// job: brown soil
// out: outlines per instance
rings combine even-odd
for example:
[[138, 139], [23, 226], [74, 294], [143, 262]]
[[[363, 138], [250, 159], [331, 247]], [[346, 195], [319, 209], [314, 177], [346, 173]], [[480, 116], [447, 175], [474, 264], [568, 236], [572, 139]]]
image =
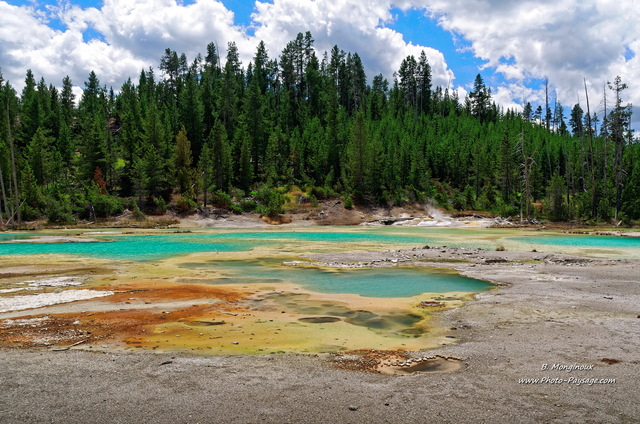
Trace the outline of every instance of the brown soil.
[[[145, 335], [152, 332], [155, 326], [173, 322], [198, 323], [203, 326], [201, 319], [206, 316], [210, 323], [214, 317], [220, 319], [231, 314], [236, 315], [244, 310], [234, 304], [245, 296], [237, 291], [233, 292], [215, 287], [194, 284], [180, 285], [161, 283], [138, 283], [134, 289], [128, 290], [126, 286], [118, 287], [125, 290], [101, 300], [120, 304], [126, 307], [118, 310], [91, 312], [24, 316], [19, 319], [7, 319], [0, 322], [0, 347], [35, 347], [68, 346], [81, 341], [91, 345], [107, 342], [117, 345], [124, 343], [141, 346]], [[167, 305], [185, 300], [201, 301], [208, 299], [215, 300], [215, 303], [207, 303], [175, 308], [136, 309], [136, 303]]]

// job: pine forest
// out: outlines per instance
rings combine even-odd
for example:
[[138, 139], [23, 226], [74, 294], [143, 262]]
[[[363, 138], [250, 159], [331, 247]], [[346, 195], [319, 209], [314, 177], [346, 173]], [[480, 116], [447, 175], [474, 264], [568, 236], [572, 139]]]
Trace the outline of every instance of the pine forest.
[[[523, 111], [499, 109], [480, 74], [466, 98], [459, 98], [457, 92], [432, 85], [430, 65], [425, 54], [405, 57], [391, 82], [381, 75], [366, 76], [359, 53], [343, 51], [337, 46], [319, 56], [314, 49], [312, 35], [307, 32], [290, 41], [277, 58], [269, 56], [264, 43], [260, 43], [251, 62], [243, 65], [233, 41], [222, 52], [214, 42], [205, 47], [207, 52], [192, 59], [166, 48], [157, 69], [145, 69], [118, 88], [107, 88], [93, 71], [87, 76], [80, 99], [75, 97], [71, 78], [52, 84], [26, 70], [24, 89], [19, 93], [0, 76], [0, 143], [1, 223], [3, 227], [41, 219], [55, 225], [97, 220], [131, 211], [137, 216], [160, 215], [168, 211], [187, 213], [212, 206], [236, 213], [255, 212], [272, 216], [282, 213], [292, 187], [303, 192], [310, 204], [337, 197], [348, 208], [360, 205], [430, 204], [448, 210], [482, 211], [518, 219], [632, 224], [640, 218], [640, 146], [631, 129], [631, 106], [625, 102], [626, 83], [613, 74], [596, 100], [581, 92], [582, 103], [567, 109], [558, 102], [524, 106]], [[604, 113], [596, 114], [592, 105], [605, 102]]]

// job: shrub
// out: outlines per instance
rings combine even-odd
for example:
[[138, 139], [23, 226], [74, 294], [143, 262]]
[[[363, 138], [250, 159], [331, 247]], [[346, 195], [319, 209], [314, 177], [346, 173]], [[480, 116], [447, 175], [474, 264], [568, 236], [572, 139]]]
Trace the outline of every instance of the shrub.
[[464, 210], [465, 208], [465, 201], [464, 197], [460, 194], [457, 194], [453, 199], [453, 208], [457, 210]]
[[51, 199], [46, 209], [46, 213], [48, 222], [54, 224], [70, 224], [75, 223], [75, 219], [71, 213], [70, 208], [70, 204]]
[[310, 194], [318, 199], [323, 200], [325, 200], [331, 197], [335, 197], [337, 194], [330, 187], [326, 186], [324, 187], [312, 187], [310, 191]]
[[146, 218], [145, 214], [141, 211], [137, 203], [135, 203], [133, 207], [133, 213], [132, 213], [135, 220], [140, 221], [142, 221], [146, 219]]
[[193, 212], [197, 208], [197, 204], [196, 203], [193, 199], [185, 197], [181, 197], [177, 199], [176, 204], [177, 211], [184, 214]]
[[228, 194], [221, 190], [217, 190], [213, 195], [212, 199], [212, 203], [216, 206], [220, 208], [229, 209], [233, 206], [233, 201], [232, 197]]
[[93, 196], [92, 202], [94, 210], [96, 216], [104, 218], [105, 217], [115, 215], [123, 212], [123, 207], [122, 202], [118, 198], [111, 196], [107, 194], [100, 194], [96, 196]]
[[29, 221], [35, 220], [41, 217], [41, 213], [39, 209], [31, 206], [27, 204], [23, 204], [20, 209], [21, 217], [22, 220]]
[[157, 197], [153, 197], [153, 202], [156, 208], [160, 214], [162, 214], [166, 213], [168, 206], [166, 202], [163, 197], [159, 196]]
[[251, 200], [244, 200], [239, 203], [239, 207], [245, 212], [255, 212], [257, 209], [258, 205], [255, 201]]
[[464, 203], [465, 209], [475, 209], [476, 207], [476, 202], [473, 188], [469, 185], [466, 185], [466, 186], [462, 194], [464, 198]]
[[347, 209], [352, 209], [353, 207], [353, 200], [352, 195], [345, 195], [344, 200], [344, 207]]
[[283, 207], [286, 201], [285, 195], [278, 190], [266, 187], [257, 192], [255, 197], [261, 204], [260, 213], [263, 215], [272, 217], [276, 215], [284, 212]]

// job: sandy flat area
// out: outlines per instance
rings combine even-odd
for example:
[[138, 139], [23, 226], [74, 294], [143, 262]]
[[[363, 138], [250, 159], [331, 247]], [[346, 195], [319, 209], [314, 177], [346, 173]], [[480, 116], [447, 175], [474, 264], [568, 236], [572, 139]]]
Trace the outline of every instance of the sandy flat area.
[[453, 268], [471, 277], [486, 279], [501, 285], [497, 290], [483, 293], [463, 307], [436, 314], [436, 323], [447, 331], [447, 337], [457, 342], [438, 349], [407, 354], [412, 359], [438, 355], [456, 361], [459, 366], [400, 376], [353, 370], [360, 357], [349, 354], [233, 356], [201, 357], [186, 354], [124, 353], [92, 353], [80, 345], [64, 351], [0, 349], [0, 423], [111, 423], [115, 422], [194, 423], [395, 423], [449, 422], [454, 423], [503, 422], [526, 423], [555, 422], [615, 423], [638, 423], [640, 383], [640, 263], [636, 260], [595, 259], [534, 252], [501, 252], [470, 249], [432, 248], [393, 252], [309, 255], [309, 259], [329, 266], [436, 266]]

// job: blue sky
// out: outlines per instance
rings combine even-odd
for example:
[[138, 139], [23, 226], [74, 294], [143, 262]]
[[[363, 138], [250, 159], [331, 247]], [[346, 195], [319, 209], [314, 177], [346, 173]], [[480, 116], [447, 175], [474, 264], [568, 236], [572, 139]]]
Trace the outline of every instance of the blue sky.
[[463, 98], [479, 72], [491, 88], [495, 100], [503, 107], [518, 108], [524, 99], [535, 106], [544, 102], [541, 80], [549, 78], [551, 99], [570, 107], [578, 101], [584, 104], [583, 78], [587, 80], [593, 110], [603, 113], [602, 88], [619, 74], [629, 86], [622, 99], [640, 106], [640, 28], [640, 12], [636, 0], [370, 0], [281, 0], [259, 1], [225, 0], [46, 0], [0, 0], [0, 64], [4, 77], [20, 89], [27, 68], [55, 85], [67, 74], [80, 87], [92, 69], [104, 83], [117, 89], [129, 76], [136, 77], [142, 68], [156, 67], [166, 46], [191, 57], [204, 51], [207, 43], [214, 40], [223, 51], [228, 41], [235, 41], [245, 66], [252, 57], [259, 40], [264, 40], [272, 57], [277, 56], [287, 42], [299, 32], [311, 31], [316, 41], [315, 47], [321, 53], [335, 45], [347, 51], [359, 52], [369, 77], [381, 73], [391, 80], [402, 59], [411, 53], [416, 56], [424, 49], [432, 66], [434, 83], [457, 90]]

